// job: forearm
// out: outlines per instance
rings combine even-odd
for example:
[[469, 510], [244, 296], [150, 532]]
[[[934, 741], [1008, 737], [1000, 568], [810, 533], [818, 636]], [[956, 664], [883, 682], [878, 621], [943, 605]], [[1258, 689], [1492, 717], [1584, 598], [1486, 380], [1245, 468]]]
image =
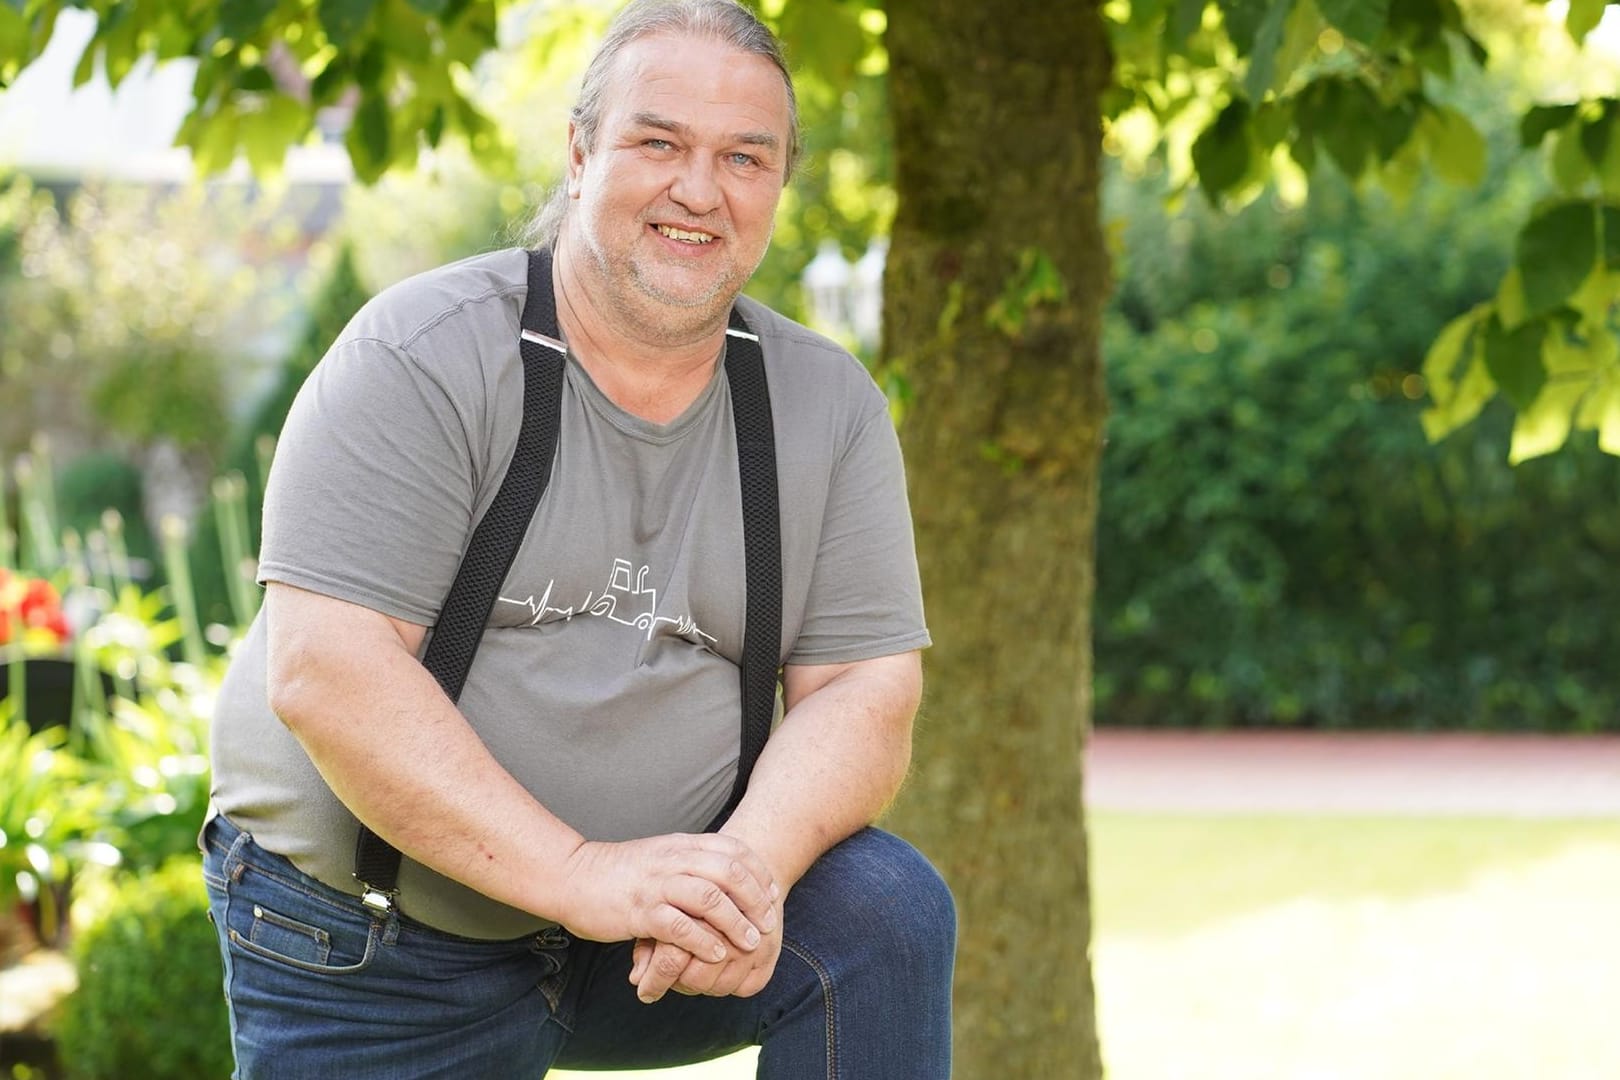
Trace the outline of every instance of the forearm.
[[778, 730], [771, 736], [752, 774], [747, 795], [721, 831], [744, 841], [764, 858], [786, 890], [827, 850], [873, 821], [894, 797], [903, 782], [910, 759], [912, 723], [921, 691], [920, 660], [915, 652], [854, 665], [795, 700], [792, 673], [788, 685], [788, 709]]
[[[295, 642], [272, 649], [272, 704], [339, 799], [366, 825], [411, 858], [486, 895], [543, 918], [559, 920], [558, 871], [583, 838], [549, 812], [500, 765], [423, 666], [383, 624], [368, 628], [344, 627], [341, 632], [272, 635], [272, 641]], [[285, 604], [270, 617], [299, 618]]]
[[423, 636], [422, 628], [334, 599], [284, 586], [272, 586], [266, 600], [270, 705], [295, 734], [332, 790], [364, 823], [407, 856], [490, 897], [599, 941], [655, 936], [715, 962], [753, 950], [773, 925], [770, 868], [738, 839], [715, 836], [671, 835], [617, 843], [588, 842], [550, 812], [497, 761], [415, 655]]

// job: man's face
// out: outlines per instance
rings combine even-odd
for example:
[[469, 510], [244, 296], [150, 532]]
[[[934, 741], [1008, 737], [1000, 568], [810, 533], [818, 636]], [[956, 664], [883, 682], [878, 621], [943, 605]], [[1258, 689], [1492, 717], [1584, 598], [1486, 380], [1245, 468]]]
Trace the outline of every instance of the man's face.
[[659, 36], [635, 40], [617, 57], [593, 149], [587, 150], [571, 131], [568, 188], [580, 202], [568, 226], [596, 273], [597, 285], [616, 314], [664, 337], [680, 337], [724, 321], [725, 312], [764, 257], [781, 191], [790, 132], [787, 97], [782, 75], [770, 61], [703, 37]]

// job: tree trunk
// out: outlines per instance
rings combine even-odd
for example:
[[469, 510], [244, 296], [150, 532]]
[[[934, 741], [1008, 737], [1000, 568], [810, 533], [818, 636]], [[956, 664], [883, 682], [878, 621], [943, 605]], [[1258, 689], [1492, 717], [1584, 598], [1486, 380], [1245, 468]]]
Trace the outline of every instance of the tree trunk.
[[934, 635], [913, 775], [888, 823], [928, 852], [953, 886], [962, 916], [956, 999], [957, 1080], [1047, 1080], [1101, 1075], [1089, 954], [1091, 927], [1081, 768], [1084, 733], [1089, 729], [1097, 469], [1106, 411], [1099, 352], [1101, 310], [1110, 277], [1099, 212], [1100, 94], [1110, 79], [1110, 60], [1096, 2], [986, 4], [979, 0], [890, 0], [887, 9], [898, 201], [885, 293], [885, 351], [916, 388], [902, 425], [930, 626]]

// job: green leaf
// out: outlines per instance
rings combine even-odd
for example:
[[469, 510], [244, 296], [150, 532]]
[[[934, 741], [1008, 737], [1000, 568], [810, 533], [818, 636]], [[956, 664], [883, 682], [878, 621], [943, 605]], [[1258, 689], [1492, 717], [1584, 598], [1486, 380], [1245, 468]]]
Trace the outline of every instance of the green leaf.
[[1581, 145], [1580, 130], [1575, 128], [1565, 128], [1556, 135], [1551, 164], [1551, 170], [1555, 183], [1564, 191], [1573, 194], [1579, 191], [1592, 175], [1591, 166]]
[[1278, 71], [1277, 66], [1278, 52], [1283, 42], [1285, 27], [1295, 0], [1275, 0], [1270, 5], [1256, 35], [1244, 84], [1245, 90], [1250, 100], [1259, 103], [1269, 90], [1276, 89]]
[[98, 44], [96, 38], [92, 37], [86, 44], [76, 65], [72, 81], [72, 88], [77, 89], [85, 85], [93, 78], [95, 69], [95, 61], [98, 51]]
[[1584, 123], [1580, 130], [1579, 137], [1582, 149], [1588, 161], [1596, 171], [1603, 168], [1617, 120], [1620, 120], [1620, 101], [1611, 100], [1605, 101], [1600, 115]]
[[345, 143], [358, 178], [369, 184], [380, 178], [389, 164], [390, 139], [388, 105], [379, 93], [369, 92], [363, 94], [345, 138]]
[[[1468, 360], [1461, 376], [1449, 384], [1443, 397], [1438, 393], [1435, 381], [1427, 376], [1428, 364], [1425, 369], [1431, 396], [1437, 403], [1422, 414], [1421, 421], [1426, 437], [1433, 443], [1472, 421], [1495, 394], [1497, 389], [1486, 370], [1478, 341], [1465, 335], [1465, 341], [1472, 342], [1473, 347], [1466, 350]], [[1469, 321], [1467, 329], [1472, 332], [1474, 315], [1461, 317]]]
[[233, 105], [225, 104], [214, 115], [203, 118], [191, 132], [191, 146], [194, 168], [199, 176], [205, 177], [222, 172], [233, 163], [237, 148], [237, 132], [238, 116]]
[[1411, 196], [1418, 188], [1424, 177], [1423, 154], [1419, 139], [1408, 139], [1405, 145], [1388, 158], [1378, 175], [1380, 185], [1392, 198], [1398, 207], [1406, 206]]
[[1606, 0], [1569, 0], [1565, 21], [1566, 30], [1577, 45], [1581, 44], [1587, 35], [1601, 21], [1606, 5]]
[[1516, 262], [1522, 276], [1526, 307], [1532, 317], [1545, 313], [1563, 304], [1581, 285], [1594, 266], [1597, 255], [1597, 225], [1594, 205], [1590, 202], [1574, 201], [1554, 204], [1533, 216], [1522, 230], [1518, 239]]
[[424, 138], [430, 148], [437, 148], [441, 140], [445, 124], [445, 110], [442, 104], [434, 107], [423, 129]]
[[1609, 270], [1620, 271], [1620, 206], [1605, 204], [1599, 208], [1599, 226], [1602, 236], [1601, 256], [1603, 265]]
[[1001, 295], [991, 304], [985, 315], [987, 324], [1012, 338], [1020, 337], [1030, 312], [1044, 303], [1061, 304], [1067, 297], [1067, 287], [1060, 271], [1045, 252], [1033, 247], [1021, 251], [1018, 269], [1007, 281]]
[[1365, 172], [1374, 155], [1377, 122], [1383, 111], [1372, 91], [1359, 79], [1329, 79], [1325, 107], [1329, 121], [1319, 136], [1328, 153], [1349, 178], [1358, 178]]
[[852, 84], [858, 73], [858, 67], [867, 50], [866, 36], [860, 24], [860, 5], [823, 0], [794, 0], [783, 9], [778, 29], [784, 39], [793, 43], [795, 63], [813, 70], [832, 87], [842, 89]]
[[1499, 286], [1496, 296], [1496, 313], [1505, 330], [1512, 330], [1523, 324], [1529, 315], [1524, 292], [1522, 272], [1516, 266], [1510, 268], [1505, 274]]
[[1520, 122], [1520, 134], [1521, 146], [1527, 149], [1539, 146], [1550, 132], [1563, 128], [1575, 116], [1578, 107], [1575, 103], [1550, 106], [1534, 106], [1526, 112]]
[[1250, 55], [1253, 51], [1260, 28], [1272, 6], [1272, 0], [1217, 0], [1217, 6], [1221, 9], [1228, 37], [1236, 48], [1240, 56]]
[[370, 19], [376, 0], [319, 0], [318, 10], [321, 23], [330, 42], [340, 50], [347, 50], [361, 34]]
[[1599, 433], [1599, 446], [1606, 453], [1620, 456], [1620, 382], [1616, 381], [1611, 372], [1588, 396], [1582, 404], [1577, 417], [1578, 426], [1584, 429], [1596, 429]]
[[1249, 171], [1253, 150], [1248, 125], [1250, 110], [1248, 102], [1241, 98], [1234, 98], [1213, 122], [1200, 134], [1191, 147], [1191, 158], [1201, 186], [1212, 203], [1217, 203], [1220, 195], [1238, 186]]
[[1280, 92], [1305, 62], [1314, 55], [1320, 35], [1326, 24], [1316, 7], [1310, 0], [1294, 0], [1284, 30], [1283, 40], [1274, 61], [1275, 71], [1272, 80], [1272, 86]]
[[1444, 178], [1461, 186], [1476, 187], [1484, 178], [1488, 161], [1488, 150], [1484, 139], [1465, 116], [1447, 105], [1431, 104], [1419, 114], [1418, 129], [1428, 147], [1431, 166]]
[[1587, 381], [1549, 381], [1531, 405], [1521, 410], [1514, 423], [1509, 452], [1509, 463], [1515, 464], [1556, 451], [1567, 442], [1573, 423], [1575, 412], [1588, 388]]
[[433, 43], [424, 17], [402, 0], [387, 0], [387, 5], [378, 21], [377, 36], [395, 59], [403, 63], [442, 67], [442, 61], [435, 61], [433, 55]]
[[1348, 39], [1372, 44], [1383, 30], [1388, 20], [1391, 0], [1316, 0], [1323, 16]]
[[115, 5], [104, 17], [97, 36], [103, 39], [103, 71], [110, 87], [116, 90], [133, 68], [142, 53], [139, 40], [140, 23], [129, 5]]
[[355, 81], [360, 87], [363, 93], [376, 94], [381, 92], [380, 86], [388, 69], [388, 56], [382, 42], [373, 39], [359, 56], [353, 67]]
[[1455, 318], [1444, 327], [1429, 348], [1423, 364], [1423, 373], [1432, 397], [1438, 402], [1448, 401], [1454, 392], [1459, 378], [1458, 369], [1464, 358], [1464, 348], [1472, 341], [1474, 333], [1484, 311], [1480, 306]]
[[1416, 126], [1419, 110], [1410, 99], [1404, 99], [1382, 110], [1377, 117], [1375, 129], [1375, 142], [1379, 156], [1385, 161], [1393, 159], [1409, 141]]
[[274, 91], [275, 87], [274, 79], [268, 69], [258, 65], [241, 68], [235, 79], [237, 89], [249, 93], [262, 93]]
[[239, 123], [239, 135], [250, 165], [255, 175], [262, 177], [274, 175], [280, 172], [289, 147], [307, 134], [312, 123], [311, 115], [298, 101], [277, 93], [268, 99], [260, 109], [242, 112]]
[[351, 73], [351, 67], [344, 58], [338, 57], [331, 60], [313, 79], [311, 85], [311, 101], [314, 106], [332, 105], [349, 84]]
[[448, 0], [407, 0], [411, 7], [422, 14], [431, 18], [435, 18], [443, 15], [448, 5]]
[[1207, 0], [1177, 0], [1168, 25], [1168, 30], [1172, 45], [1178, 47], [1184, 44], [1189, 37], [1200, 29], [1204, 11], [1207, 6]]
[[219, 0], [219, 29], [222, 36], [236, 42], [252, 38], [262, 29], [266, 21], [275, 9], [277, 0]]
[[1486, 369], [1498, 388], [1516, 409], [1524, 410], [1534, 402], [1547, 380], [1547, 373], [1542, 356], [1542, 352], [1548, 329], [1546, 321], [1538, 321], [1527, 323], [1511, 331], [1506, 330], [1498, 319], [1494, 317], [1485, 324], [1483, 338], [1483, 357]]
[[0, 89], [4, 89], [21, 68], [23, 60], [27, 59], [29, 35], [27, 22], [9, 6], [0, 7]]
[[1610, 275], [1601, 261], [1596, 261], [1588, 274], [1569, 299], [1567, 306], [1577, 313], [1591, 327], [1602, 328], [1606, 326], [1609, 312], [1616, 300], [1616, 287], [1620, 280]]
[[1255, 141], [1259, 146], [1268, 150], [1278, 144], [1288, 135], [1293, 123], [1293, 110], [1291, 102], [1285, 99], [1273, 99], [1258, 106], [1252, 114], [1251, 127]]

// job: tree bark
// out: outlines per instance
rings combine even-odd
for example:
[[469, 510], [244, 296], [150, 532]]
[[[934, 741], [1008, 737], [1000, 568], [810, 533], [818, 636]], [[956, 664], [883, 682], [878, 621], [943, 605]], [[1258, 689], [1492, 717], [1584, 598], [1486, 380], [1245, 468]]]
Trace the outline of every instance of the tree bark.
[[1100, 95], [1110, 78], [1110, 57], [1096, 2], [986, 4], [979, 0], [890, 0], [887, 8], [898, 205], [885, 287], [884, 350], [916, 390], [901, 422], [930, 624], [934, 635], [913, 775], [888, 822], [936, 861], [957, 895], [961, 926], [956, 995], [957, 1080], [1011, 1080], [1101, 1076], [1090, 962], [1090, 904], [1082, 788], [1082, 749], [1091, 714], [1091, 623], [1098, 464], [1106, 411], [1098, 339], [1110, 272], [1100, 219]]

